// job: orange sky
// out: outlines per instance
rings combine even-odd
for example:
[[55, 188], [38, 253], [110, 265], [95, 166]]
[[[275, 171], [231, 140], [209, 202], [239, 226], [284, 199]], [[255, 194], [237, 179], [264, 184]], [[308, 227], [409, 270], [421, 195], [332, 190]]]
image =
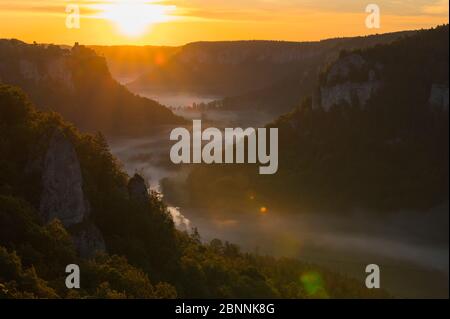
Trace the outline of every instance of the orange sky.
[[[29, 42], [35, 41], [48, 43], [71, 44], [78, 42], [85, 44], [130, 44], [177, 45], [200, 40], [208, 41], [252, 39], [287, 40], [295, 41], [319, 40], [324, 38], [382, 33], [401, 30], [433, 27], [439, 24], [448, 23], [448, 0], [289, 0], [131, 0], [127, 1], [123, 0], [0, 0], [0, 38], [16, 38]], [[367, 29], [365, 22], [367, 15], [364, 8], [371, 3], [375, 3], [381, 8], [381, 29]], [[77, 5], [80, 9], [80, 29], [66, 27], [67, 14], [66, 9], [68, 4]]]

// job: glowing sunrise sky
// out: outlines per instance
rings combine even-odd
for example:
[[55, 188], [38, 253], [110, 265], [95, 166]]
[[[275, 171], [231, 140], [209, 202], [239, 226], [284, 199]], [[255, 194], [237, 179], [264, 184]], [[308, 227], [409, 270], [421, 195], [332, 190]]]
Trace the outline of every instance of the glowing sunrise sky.
[[[178, 45], [200, 40], [207, 41], [253, 39], [288, 40], [293, 41], [318, 40], [326, 38], [369, 34], [431, 27], [448, 22], [448, 0], [279, 0], [131, 0], [74, 0], [70, 1], [56, 0], [0, 0], [0, 38], [16, 38], [28, 42], [34, 41], [47, 43], [70, 44], [77, 42], [85, 44], [129, 44]], [[381, 29], [367, 29], [365, 25], [366, 14], [365, 9], [369, 3], [376, 3], [381, 9]], [[81, 14], [80, 29], [67, 29], [66, 24], [66, 8], [68, 4], [75, 4], [79, 6]]]

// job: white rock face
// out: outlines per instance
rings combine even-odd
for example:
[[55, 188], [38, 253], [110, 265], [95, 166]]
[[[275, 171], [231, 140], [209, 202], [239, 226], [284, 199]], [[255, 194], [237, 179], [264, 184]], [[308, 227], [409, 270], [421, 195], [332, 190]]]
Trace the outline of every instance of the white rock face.
[[54, 81], [61, 83], [67, 88], [71, 91], [74, 91], [74, 86], [72, 78], [72, 74], [71, 70], [67, 67], [67, 60], [64, 58], [58, 58], [51, 62], [47, 66], [47, 73], [48, 77]]
[[72, 77], [72, 73], [70, 69], [67, 64], [67, 58], [61, 57], [53, 60], [45, 64], [42, 70], [38, 68], [35, 62], [23, 59], [19, 63], [19, 68], [20, 74], [24, 79], [29, 80], [36, 82], [49, 80], [54, 82], [55, 84], [62, 85], [71, 91], [74, 91], [74, 86]]
[[40, 81], [41, 77], [36, 65], [30, 61], [26, 60], [20, 60], [19, 65], [20, 73], [23, 78], [27, 80]]
[[449, 90], [448, 86], [433, 84], [431, 90], [429, 101], [429, 105], [440, 108], [448, 112], [449, 110]]
[[328, 73], [327, 78], [327, 82], [330, 83], [333, 79], [338, 78], [344, 78], [348, 77], [352, 69], [359, 69], [363, 67], [366, 63], [364, 59], [360, 55], [356, 54], [352, 54], [348, 56], [337, 61], [331, 68]]
[[[102, 235], [99, 230], [89, 218], [90, 210], [90, 206], [88, 201], [83, 192], [83, 180], [79, 161], [75, 149], [71, 143], [60, 130], [55, 130], [51, 137], [47, 150], [42, 159], [38, 160], [38, 166], [42, 176], [42, 192], [40, 202], [40, 213], [45, 224], [55, 219], [59, 219], [65, 227], [69, 229], [73, 242], [80, 256], [84, 258], [89, 258], [94, 256], [98, 252], [105, 251], [105, 243]], [[30, 164], [32, 169], [37, 164]]]
[[[319, 88], [317, 96], [313, 96], [314, 107], [321, 106], [324, 110], [328, 111], [332, 106], [344, 103], [351, 105], [358, 103], [360, 107], [364, 107], [371, 98], [381, 87], [381, 82], [377, 80], [375, 69], [382, 69], [381, 65], [375, 66], [374, 69], [370, 69], [367, 62], [358, 54], [353, 54], [340, 59], [332, 66], [328, 72], [324, 85]], [[366, 80], [364, 81], [355, 82], [350, 79], [352, 72], [356, 72], [359, 74], [365, 74]], [[318, 102], [320, 99], [320, 105]]]
[[82, 176], [79, 162], [73, 146], [66, 138], [61, 131], [56, 130], [52, 136], [42, 164], [42, 185], [43, 191], [41, 197], [40, 208], [40, 212], [45, 222], [49, 222], [57, 217], [66, 227], [81, 223], [89, 214], [90, 209], [89, 204], [84, 195], [82, 187]]
[[374, 82], [354, 83], [348, 82], [334, 86], [329, 88], [321, 88], [321, 105], [323, 109], [328, 111], [333, 105], [340, 104], [344, 102], [350, 105], [354, 102], [358, 102], [361, 107], [364, 107], [373, 95], [380, 88], [381, 84], [375, 81]]

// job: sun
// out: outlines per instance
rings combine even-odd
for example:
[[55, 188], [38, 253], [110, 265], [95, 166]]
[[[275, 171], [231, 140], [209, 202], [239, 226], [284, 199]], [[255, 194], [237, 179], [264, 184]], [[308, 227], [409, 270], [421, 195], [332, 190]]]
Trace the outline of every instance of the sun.
[[174, 19], [171, 15], [175, 10], [177, 6], [171, 5], [152, 4], [150, 1], [128, 0], [117, 0], [113, 2], [98, 5], [98, 9], [100, 12], [100, 17], [108, 20], [114, 23], [122, 34], [132, 37], [137, 37], [142, 35], [148, 31], [151, 26], [157, 23], [166, 22]]

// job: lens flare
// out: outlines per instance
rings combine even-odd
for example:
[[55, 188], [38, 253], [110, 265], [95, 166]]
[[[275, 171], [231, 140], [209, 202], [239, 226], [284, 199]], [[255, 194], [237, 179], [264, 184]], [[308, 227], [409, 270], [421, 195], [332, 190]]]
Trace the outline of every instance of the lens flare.
[[328, 298], [328, 294], [327, 294], [322, 276], [319, 273], [312, 271], [302, 274], [300, 280], [304, 289], [309, 297], [316, 298]]

